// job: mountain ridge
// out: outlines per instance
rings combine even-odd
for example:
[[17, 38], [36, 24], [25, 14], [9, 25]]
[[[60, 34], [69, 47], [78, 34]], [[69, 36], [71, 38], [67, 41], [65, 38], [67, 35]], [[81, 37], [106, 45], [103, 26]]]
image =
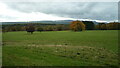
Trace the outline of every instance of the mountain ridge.
[[[51, 20], [46, 20], [48, 21], [30, 21], [18, 22], [2, 22], [3, 25], [8, 24], [21, 24], [34, 23], [42, 23], [45, 24], [43, 23], [48, 24], [71, 24], [69, 23], [76, 20], [53, 20], [55, 21]], [[97, 22], [93, 20], [94, 21], [90, 20], [79, 20], [82, 21], [91, 21], [95, 24], [102, 23], [109, 23], [107, 22]]]

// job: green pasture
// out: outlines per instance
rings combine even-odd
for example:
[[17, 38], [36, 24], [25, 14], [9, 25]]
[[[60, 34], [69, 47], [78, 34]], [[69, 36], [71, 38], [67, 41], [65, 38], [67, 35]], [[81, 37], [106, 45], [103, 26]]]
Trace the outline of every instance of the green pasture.
[[39, 32], [35, 32], [32, 34], [30, 34], [24, 31], [18, 32], [7, 32], [2, 34], [3, 44], [2, 48], [3, 50], [3, 66], [112, 66], [117, 65], [118, 61], [117, 58], [118, 60], [118, 31], [116, 30], [95, 30], [93, 31], [74, 32], [70, 31], [53, 31]]

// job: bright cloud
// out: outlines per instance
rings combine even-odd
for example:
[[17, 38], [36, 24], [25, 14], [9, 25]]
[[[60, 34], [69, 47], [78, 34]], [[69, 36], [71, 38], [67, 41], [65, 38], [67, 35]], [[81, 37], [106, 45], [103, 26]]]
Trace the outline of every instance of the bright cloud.
[[0, 2], [0, 21], [25, 21], [46, 20], [59, 20], [76, 19], [86, 19], [95, 20], [99, 21], [97, 20], [106, 21], [114, 21], [118, 19], [118, 3], [116, 2], [89, 2], [91, 3], [87, 2], [49, 2], [51, 3], [47, 2]]
[[22, 12], [12, 9], [11, 9], [6, 5], [4, 3], [0, 3], [0, 9], [1, 7], [0, 14], [0, 21], [3, 21], [1, 22], [6, 21], [28, 21], [41, 20], [62, 20], [71, 19], [73, 18], [68, 18], [56, 16], [55, 15], [47, 14], [39, 12], [34, 12], [28, 13]]

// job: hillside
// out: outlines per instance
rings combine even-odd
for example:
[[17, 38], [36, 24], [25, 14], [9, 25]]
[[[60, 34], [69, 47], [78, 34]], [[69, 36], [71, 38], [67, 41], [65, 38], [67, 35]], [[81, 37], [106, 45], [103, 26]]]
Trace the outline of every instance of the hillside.
[[[22, 22], [2, 22], [3, 25], [10, 24], [20, 24], [33, 23], [42, 23], [55, 24], [71, 24], [69, 23], [75, 20], [57, 20], [55, 21], [34, 21]], [[95, 24], [98, 24], [98, 22], [94, 21], [89, 21], [92, 22]]]

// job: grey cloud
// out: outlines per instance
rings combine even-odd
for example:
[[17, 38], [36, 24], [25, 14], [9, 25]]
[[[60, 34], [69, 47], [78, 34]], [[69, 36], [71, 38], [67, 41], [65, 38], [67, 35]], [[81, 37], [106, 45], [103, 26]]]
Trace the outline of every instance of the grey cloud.
[[16, 2], [11, 3], [9, 2], [7, 3], [6, 3], [10, 8], [23, 12], [29, 13], [34, 12], [40, 12], [44, 13], [51, 14], [64, 17], [79, 18], [79, 19], [84, 18], [82, 19], [86, 18], [93, 19], [101, 20], [105, 20], [109, 21], [112, 20], [116, 20], [118, 15], [118, 6], [117, 2], [49, 2], [51, 3], [47, 2], [20, 2], [20, 3], [18, 2], [14, 3]]

